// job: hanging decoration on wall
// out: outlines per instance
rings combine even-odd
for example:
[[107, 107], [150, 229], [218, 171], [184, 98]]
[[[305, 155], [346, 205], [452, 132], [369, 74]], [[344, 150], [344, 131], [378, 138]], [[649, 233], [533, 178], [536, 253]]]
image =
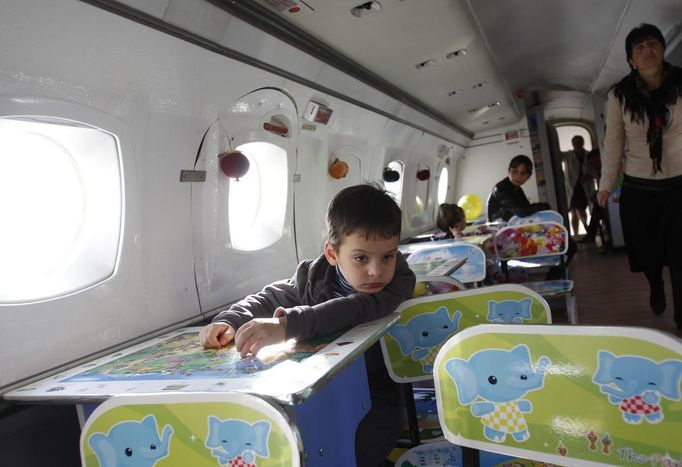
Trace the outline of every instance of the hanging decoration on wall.
[[417, 171], [416, 175], [418, 180], [423, 181], [428, 180], [430, 177], [430, 170], [428, 169], [422, 169]]
[[337, 158], [330, 164], [328, 171], [330, 176], [335, 179], [340, 179], [345, 177], [348, 173], [349, 168], [347, 163]]
[[250, 165], [248, 158], [240, 151], [229, 151], [218, 154], [218, 157], [220, 168], [224, 175], [230, 178], [234, 178], [238, 181], [242, 177], [248, 172]]
[[387, 166], [387, 167], [384, 168], [383, 173], [383, 180], [388, 183], [397, 182], [400, 178], [400, 174], [398, 171], [394, 170]]

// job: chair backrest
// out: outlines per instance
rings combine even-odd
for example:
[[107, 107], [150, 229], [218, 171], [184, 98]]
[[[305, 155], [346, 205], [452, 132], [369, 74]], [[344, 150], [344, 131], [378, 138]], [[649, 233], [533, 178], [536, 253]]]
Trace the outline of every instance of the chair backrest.
[[259, 467], [301, 465], [301, 443], [296, 429], [292, 427], [286, 415], [276, 406], [257, 396], [237, 392], [231, 393], [161, 393], [115, 396], [102, 403], [87, 420], [82, 430], [80, 444], [82, 467], [151, 467], [155, 465], [184, 467], [193, 466], [253, 465]]
[[402, 383], [432, 380], [433, 361], [439, 349], [451, 336], [465, 328], [484, 323], [551, 323], [551, 312], [547, 303], [538, 293], [514, 283], [493, 286], [410, 299], [402, 303], [396, 311], [401, 314], [399, 321], [390, 328], [381, 340], [381, 344], [386, 365], [392, 380]]
[[456, 279], [448, 276], [417, 276], [416, 281], [415, 288], [413, 292], [413, 298], [448, 293], [466, 289], [465, 285]]
[[682, 459], [681, 425], [682, 341], [668, 334], [650, 329], [621, 327], [481, 325], [461, 331], [443, 345], [436, 359], [434, 377], [439, 421], [446, 439], [458, 445], [561, 465], [678, 465]]
[[563, 255], [567, 252], [569, 235], [566, 227], [562, 224], [554, 222], [542, 222], [509, 226], [498, 231], [495, 236], [495, 248], [498, 258], [503, 261], [522, 258]]
[[507, 223], [507, 225], [514, 225], [534, 223], [548, 222], [555, 222], [563, 225], [564, 220], [562, 215], [556, 211], [552, 210], [543, 210], [535, 213], [529, 216], [523, 217], [516, 216], [512, 216]]
[[430, 273], [447, 261], [462, 259], [466, 259], [466, 262], [460, 267], [449, 275], [463, 283], [470, 283], [482, 281], [485, 277], [486, 270], [485, 265], [485, 255], [483, 251], [479, 246], [465, 242], [461, 242], [447, 245], [436, 246], [429, 248], [425, 248], [413, 253], [407, 258], [407, 262], [411, 269], [418, 275], [433, 275]]

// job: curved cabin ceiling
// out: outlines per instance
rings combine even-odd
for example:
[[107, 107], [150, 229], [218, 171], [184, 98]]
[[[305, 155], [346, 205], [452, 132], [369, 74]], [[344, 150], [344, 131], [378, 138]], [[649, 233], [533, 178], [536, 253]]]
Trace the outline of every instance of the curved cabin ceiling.
[[[624, 38], [629, 31], [643, 21], [657, 24], [670, 43], [682, 22], [682, 0], [379, 0], [380, 9], [368, 6], [361, 16], [352, 15], [351, 9], [365, 3], [359, 0], [254, 0], [254, 4], [280, 18], [284, 27], [298, 29], [399, 89], [454, 125], [473, 133], [516, 123], [528, 105], [543, 104], [547, 118], [579, 118], [592, 120], [591, 94], [605, 93], [608, 87], [628, 72], [624, 49]], [[227, 1], [212, 0], [215, 4], [229, 10]], [[452, 54], [464, 48], [465, 54]]]

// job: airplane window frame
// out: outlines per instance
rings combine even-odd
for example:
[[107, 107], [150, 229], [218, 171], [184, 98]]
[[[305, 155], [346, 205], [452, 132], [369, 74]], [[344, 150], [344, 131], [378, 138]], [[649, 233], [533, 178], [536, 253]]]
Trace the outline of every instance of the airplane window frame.
[[392, 195], [398, 205], [398, 206], [402, 207], [402, 201], [404, 173], [404, 169], [405, 167], [403, 162], [397, 160], [393, 160], [386, 164], [387, 167], [398, 172], [399, 176], [398, 180], [394, 182], [388, 182], [384, 181], [384, 187], [386, 191]]
[[0, 122], [9, 135], [3, 141], [13, 140], [20, 145], [6, 148], [3, 173], [9, 170], [12, 186], [6, 188], [15, 192], [9, 201], [15, 205], [1, 210], [13, 215], [7, 225], [16, 227], [13, 231], [6, 227], [0, 247], [13, 251], [14, 261], [5, 259], [5, 271], [0, 270], [4, 286], [0, 286], [0, 306], [43, 302], [75, 294], [107, 281], [115, 275], [119, 264], [123, 231], [124, 208], [123, 167], [120, 141], [116, 134], [91, 124], [71, 118], [22, 112], [11, 114], [0, 114]]
[[245, 252], [262, 250], [274, 244], [283, 237], [286, 220], [287, 200], [289, 195], [288, 176], [288, 155], [286, 149], [270, 142], [262, 141], [250, 141], [235, 148], [240, 151], [249, 159], [250, 167], [248, 172], [238, 180], [230, 179], [228, 183], [228, 225], [231, 247], [236, 250]]

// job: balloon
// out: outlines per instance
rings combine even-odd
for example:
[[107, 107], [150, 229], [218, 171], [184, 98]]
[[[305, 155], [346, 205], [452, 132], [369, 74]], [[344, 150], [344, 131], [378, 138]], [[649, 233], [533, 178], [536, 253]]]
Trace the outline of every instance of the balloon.
[[385, 167], [383, 173], [383, 180], [386, 182], [390, 183], [398, 181], [400, 177], [400, 173], [397, 171], [393, 170], [388, 167]]
[[428, 180], [430, 176], [430, 170], [428, 169], [423, 169], [418, 171], [417, 171], [416, 175], [418, 180], [423, 181]]
[[218, 155], [220, 167], [225, 176], [239, 180], [239, 178], [244, 176], [248, 172], [250, 165], [247, 157], [239, 151], [233, 151], [229, 152], [224, 152]]
[[461, 197], [457, 203], [464, 211], [465, 215], [465, 219], [468, 221], [472, 221], [478, 217], [481, 213], [483, 205], [481, 199], [477, 195], [473, 194], [466, 194]]
[[328, 171], [330, 176], [335, 179], [339, 179], [343, 178], [348, 174], [349, 168], [347, 163], [336, 158], [329, 167]]

